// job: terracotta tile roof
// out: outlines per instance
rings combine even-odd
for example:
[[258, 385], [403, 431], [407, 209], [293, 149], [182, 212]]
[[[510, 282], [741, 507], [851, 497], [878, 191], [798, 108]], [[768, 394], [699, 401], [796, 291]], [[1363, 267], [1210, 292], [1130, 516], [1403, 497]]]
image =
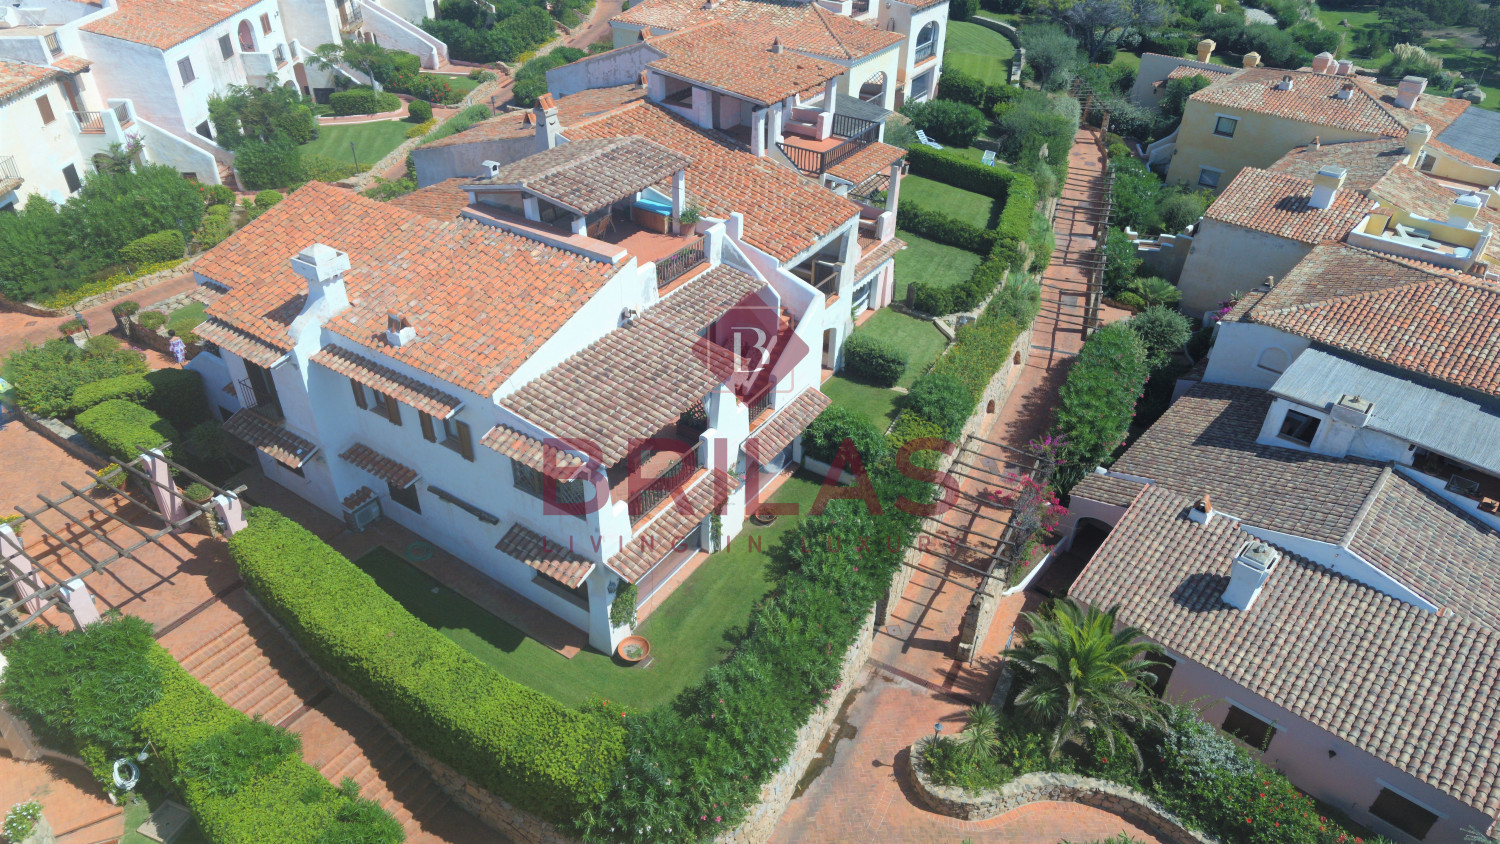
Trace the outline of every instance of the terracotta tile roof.
[[1130, 506], [1146, 485], [1135, 481], [1101, 474], [1089, 474], [1070, 490], [1071, 496], [1116, 506]]
[[1387, 469], [1368, 510], [1347, 545], [1351, 550], [1435, 604], [1500, 629], [1500, 534], [1457, 511], [1452, 505], [1395, 470]]
[[266, 454], [278, 462], [293, 468], [299, 468], [317, 452], [318, 448], [316, 444], [290, 431], [284, 426], [271, 421], [252, 409], [241, 409], [223, 424], [223, 430]]
[[557, 467], [568, 469], [584, 466], [584, 461], [576, 455], [504, 425], [497, 425], [482, 437], [481, 443], [509, 458], [546, 474], [552, 474]]
[[343, 508], [348, 511], [353, 511], [363, 504], [377, 497], [377, 495], [369, 486], [361, 486], [343, 499], [342, 504]]
[[[1435, 220], [1446, 220], [1458, 195], [1453, 190], [1409, 167], [1400, 167], [1394, 169], [1372, 187], [1370, 193], [1375, 198], [1409, 212]], [[1481, 228], [1487, 224], [1500, 225], [1500, 212], [1486, 204], [1478, 210], [1477, 222]], [[1492, 243], [1482, 257], [1495, 258], [1500, 245]]]
[[[0, 102], [16, 97], [75, 71], [59, 66], [40, 65], [0, 58]], [[79, 62], [84, 61], [65, 56], [60, 58]], [[82, 63], [87, 66], [87, 62]]]
[[906, 154], [906, 150], [880, 142], [874, 142], [829, 168], [826, 172], [830, 175], [857, 185], [872, 177], [887, 171], [891, 165], [903, 159]]
[[456, 412], [463, 403], [460, 399], [434, 387], [429, 386], [366, 357], [340, 347], [329, 345], [313, 355], [310, 360], [352, 380], [392, 397], [398, 401], [440, 419], [446, 419]]
[[[644, 98], [647, 92], [638, 84], [632, 84], [586, 90], [556, 99], [561, 125], [572, 125]], [[531, 112], [515, 111], [505, 113], [481, 122], [462, 132], [422, 145], [425, 150], [489, 140], [502, 140], [535, 136], [536, 128]]]
[[886, 262], [894, 257], [896, 253], [904, 249], [907, 244], [901, 239], [893, 237], [882, 243], [871, 240], [861, 239], [861, 256], [854, 270], [854, 279], [858, 282], [873, 272]]
[[193, 329], [198, 336], [244, 359], [268, 368], [287, 354], [288, 349], [265, 341], [221, 319], [210, 317]]
[[649, 44], [667, 56], [650, 63], [649, 67], [674, 76], [714, 88], [765, 105], [769, 105], [820, 86], [845, 72], [843, 66], [794, 51], [775, 53], [768, 47], [748, 46], [736, 28], [722, 23], [711, 23], [652, 39]]
[[76, 56], [68, 55], [61, 55], [53, 58], [52, 65], [68, 74], [76, 74], [92, 66], [93, 62], [88, 59]]
[[696, 333], [720, 318], [732, 308], [767, 287], [766, 283], [730, 265], [720, 264], [704, 272], [668, 295], [647, 311], [648, 318], [682, 332]]
[[469, 195], [463, 186], [469, 184], [471, 180], [466, 178], [454, 178], [433, 184], [389, 201], [390, 205], [434, 219], [446, 221], [458, 219], [470, 202]]
[[815, 3], [795, 4], [767, 3], [760, 0], [723, 0], [710, 9], [705, 9], [702, 0], [647, 0], [614, 17], [612, 21], [673, 31], [713, 21], [724, 23], [733, 29], [745, 45], [757, 49], [767, 49], [779, 38], [785, 48], [837, 59], [855, 59], [864, 57], [901, 42], [904, 36], [831, 12]]
[[252, 6], [257, 0], [123, 0], [115, 12], [82, 26], [82, 30], [165, 50], [192, 37]]
[[[1335, 95], [1352, 77], [1337, 76], [1269, 68], [1245, 69], [1218, 81], [1192, 95], [1189, 101], [1237, 108], [1317, 125], [1331, 126], [1374, 135], [1404, 136], [1406, 128], [1369, 88], [1357, 85], [1349, 99], [1340, 100]], [[1293, 78], [1292, 90], [1277, 90], [1274, 85], [1287, 75]]]
[[1314, 244], [1329, 240], [1340, 240], [1353, 230], [1375, 204], [1358, 190], [1339, 190], [1328, 208], [1320, 209], [1311, 207], [1312, 181], [1285, 174], [1245, 167], [1215, 200], [1206, 213], [1206, 218], [1304, 243]]
[[1500, 633], [1454, 614], [1425, 612], [1286, 552], [1249, 610], [1236, 610], [1221, 600], [1234, 554], [1250, 537], [1231, 519], [1216, 518], [1206, 525], [1194, 524], [1184, 514], [1193, 498], [1151, 486], [1120, 520], [1070, 591], [1070, 595], [1100, 607], [1120, 606], [1120, 622], [1140, 627], [1149, 638], [1493, 818], [1500, 812]]
[[815, 242], [858, 215], [858, 206], [783, 166], [754, 156], [720, 133], [701, 130], [653, 103], [641, 102], [563, 131], [568, 138], [644, 136], [692, 158], [688, 173], [687, 186], [691, 198], [701, 206], [706, 216], [725, 218], [733, 211], [745, 214], [744, 240], [784, 262], [809, 249]]
[[750, 438], [754, 443], [756, 458], [763, 463], [772, 459], [803, 432], [807, 426], [831, 404], [830, 400], [816, 388], [808, 388], [787, 406], [778, 409], [774, 415], [753, 432]]
[[1500, 170], [1500, 165], [1492, 161], [1488, 161], [1457, 148], [1434, 139], [1427, 142], [1426, 146], [1435, 150], [1444, 155], [1467, 165], [1494, 170]]
[[642, 137], [580, 138], [500, 167], [495, 175], [472, 180], [472, 185], [520, 187], [560, 204], [585, 213], [596, 211], [666, 179], [689, 165], [690, 158]]
[[654, 518], [644, 525], [623, 548], [606, 560], [606, 564], [629, 582], [635, 583], [680, 544], [713, 512], [721, 507], [730, 495], [740, 487], [742, 482], [738, 477], [699, 470], [700, 479], [690, 480], [683, 490], [668, 500]]
[[[352, 265], [344, 278], [351, 307], [329, 321], [326, 327], [362, 345], [381, 349], [384, 355], [480, 395], [491, 394], [615, 274], [615, 267], [470, 221], [440, 222], [313, 181], [201, 257], [193, 270], [229, 290], [208, 308], [208, 315], [276, 348], [289, 348], [288, 327], [302, 307], [307, 282], [290, 269], [289, 259], [315, 242], [347, 252]], [[389, 313], [403, 316], [417, 328], [417, 340], [399, 348], [385, 347], [383, 336]]]
[[1346, 535], [1380, 476], [1382, 468], [1371, 461], [1342, 460], [1302, 451], [1257, 444], [1256, 440], [1273, 398], [1265, 390], [1202, 382], [1189, 390], [1110, 467], [1116, 472], [1148, 479], [1192, 499], [1209, 492], [1217, 508], [1250, 524], [1319, 541], [1337, 543]]
[[701, 399], [716, 386], [728, 380], [737, 367], [733, 353], [709, 341], [653, 318], [650, 308], [631, 324], [616, 329], [500, 401], [504, 406], [556, 437], [588, 441], [601, 449], [603, 466], [613, 466], [630, 452], [633, 440], [653, 436]]
[[1347, 352], [1491, 395], [1500, 395], [1500, 335], [1494, 328], [1500, 321], [1500, 286], [1473, 277], [1438, 271], [1384, 255], [1339, 244], [1329, 244], [1312, 251], [1276, 288], [1253, 304], [1245, 318]]
[[1168, 74], [1165, 81], [1198, 76], [1202, 76], [1210, 80], [1235, 74], [1235, 69], [1227, 67], [1212, 68], [1199, 66], [1195, 64], [1183, 64], [1173, 68]]
[[379, 453], [372, 448], [362, 443], [356, 442], [340, 455], [341, 459], [381, 480], [385, 481], [397, 488], [405, 488], [416, 482], [420, 474], [414, 469]]
[[503, 553], [535, 569], [542, 574], [569, 588], [576, 588], [582, 584], [595, 567], [594, 563], [569, 552], [559, 543], [553, 542], [515, 522], [495, 547]]
[[1390, 139], [1377, 139], [1368, 141], [1343, 142], [1316, 146], [1311, 144], [1293, 149], [1267, 169], [1271, 172], [1284, 174], [1310, 182], [1320, 168], [1327, 166], [1343, 167], [1346, 171], [1344, 188], [1366, 193], [1382, 178], [1401, 166], [1407, 155], [1404, 142]]

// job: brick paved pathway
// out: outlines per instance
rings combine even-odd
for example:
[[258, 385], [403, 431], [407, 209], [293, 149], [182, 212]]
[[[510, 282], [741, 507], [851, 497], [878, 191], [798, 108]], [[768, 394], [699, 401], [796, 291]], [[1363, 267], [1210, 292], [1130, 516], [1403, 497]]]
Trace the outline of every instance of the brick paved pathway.
[[[801, 842], [1000, 842], [1051, 844], [1065, 839], [1083, 843], [1125, 832], [1144, 843], [1157, 841], [1150, 834], [1107, 812], [1073, 804], [1041, 803], [1023, 807], [989, 821], [969, 823], [923, 810], [907, 785], [906, 748], [941, 722], [950, 734], [963, 726], [963, 712], [971, 702], [989, 699], [999, 654], [1008, 644], [1018, 612], [1033, 609], [1039, 598], [1023, 593], [1004, 600], [973, 668], [955, 660], [957, 629], [972, 592], [935, 576], [918, 572], [891, 613], [888, 625], [878, 633], [862, 680], [826, 754], [833, 757], [791, 804], [773, 836], [773, 844]], [[1088, 212], [1088, 199], [1100, 192], [1105, 163], [1091, 129], [1081, 129], [1071, 152], [1069, 174], [1055, 219], [1057, 248], [1043, 280], [1042, 309], [1034, 325], [1031, 353], [1005, 405], [981, 437], [1019, 448], [1046, 431], [1058, 388], [1083, 341], [1082, 322], [1086, 272], [1079, 254], [1095, 246], [1093, 217]], [[922, 567], [944, 570], [946, 577], [973, 586], [978, 576], [928, 555]], [[1125, 314], [1105, 308], [1100, 317], [1109, 322]], [[1004, 460], [998, 448], [990, 457]]]

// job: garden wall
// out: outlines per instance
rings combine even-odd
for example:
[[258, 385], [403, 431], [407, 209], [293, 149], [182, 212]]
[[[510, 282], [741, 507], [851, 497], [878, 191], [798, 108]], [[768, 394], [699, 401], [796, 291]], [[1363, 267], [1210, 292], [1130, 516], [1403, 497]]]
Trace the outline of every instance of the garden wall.
[[865, 618], [859, 634], [846, 652], [837, 685], [827, 700], [798, 731], [795, 745], [785, 764], [761, 789], [760, 802], [748, 811], [746, 819], [733, 829], [714, 838], [715, 844], [762, 844], [769, 841], [795, 792], [796, 786], [815, 757], [822, 742], [855, 685], [855, 679], [863, 668], [870, 654], [875, 626], [875, 610]]
[[195, 255], [174, 266], [133, 280], [104, 292], [86, 298], [66, 308], [46, 308], [31, 302], [15, 302], [0, 294], [0, 309], [10, 310], [29, 315], [50, 318], [66, 317], [104, 303], [110, 303], [165, 281], [188, 273], [192, 264], [200, 255]]
[[960, 788], [935, 785], [927, 778], [922, 752], [930, 738], [925, 738], [910, 746], [908, 759], [912, 785], [922, 803], [935, 812], [969, 821], [985, 820], [1034, 802], [1068, 802], [1088, 806], [1115, 814], [1150, 831], [1155, 837], [1171, 844], [1217, 844], [1217, 840], [1189, 829], [1171, 813], [1150, 798], [1123, 786], [1109, 781], [1067, 774], [1040, 772], [1023, 775], [997, 789], [971, 794]]

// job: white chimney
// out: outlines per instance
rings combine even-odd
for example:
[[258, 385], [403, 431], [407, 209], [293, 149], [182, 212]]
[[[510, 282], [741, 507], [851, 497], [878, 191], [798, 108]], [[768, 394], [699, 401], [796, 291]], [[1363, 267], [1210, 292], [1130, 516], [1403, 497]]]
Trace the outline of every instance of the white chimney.
[[385, 338], [390, 346], [397, 347], [402, 347], [411, 343], [416, 339], [416, 333], [414, 328], [406, 318], [394, 313], [388, 313], [388, 325]]
[[1479, 195], [1471, 193], [1460, 196], [1455, 199], [1449, 210], [1448, 223], [1455, 226], [1472, 227], [1480, 210], [1485, 205], [1484, 201]]
[[1248, 610], [1273, 572], [1282, 554], [1270, 545], [1257, 540], [1251, 540], [1242, 545], [1232, 561], [1229, 583], [1222, 595], [1223, 602], [1242, 610]]
[[330, 315], [349, 306], [343, 275], [351, 266], [348, 254], [318, 242], [306, 248], [290, 261], [292, 270], [308, 281], [308, 294], [302, 312], [306, 313], [316, 308]]
[[1321, 74], [1326, 74], [1330, 73], [1330, 68], [1336, 67], [1336, 63], [1332, 54], [1325, 51], [1317, 55], [1313, 58], [1311, 66], [1314, 72]]
[[[1414, 155], [1419, 154], [1433, 135], [1432, 127], [1425, 122], [1409, 130], [1405, 140], [1405, 148], [1408, 153]], [[1413, 161], [1413, 167], [1417, 162]]]
[[1346, 100], [1351, 98], [1354, 88], [1353, 83], [1345, 82], [1335, 93], [1335, 99]]
[[1214, 513], [1210, 497], [1206, 492], [1202, 498], [1191, 507], [1188, 512], [1188, 518], [1195, 523], [1200, 524], [1207, 524], [1212, 520]]
[[1348, 76], [1352, 74], [1354, 66], [1352, 61], [1348, 60], [1339, 60], [1334, 71], [1337, 75], [1344, 76]]
[[1292, 76], [1288, 74], [1283, 76], [1281, 80], [1275, 84], [1275, 90], [1289, 91], [1293, 90], [1294, 85], [1294, 81]]
[[484, 178], [494, 179], [498, 176], [501, 166], [500, 162], [493, 160], [484, 160], [481, 164], [484, 170]]
[[542, 152], [553, 148], [557, 145], [560, 132], [560, 125], [556, 103], [551, 94], [547, 93], [540, 96], [534, 111], [537, 128], [536, 135], [536, 152]]
[[773, 54], [780, 54], [784, 53], [784, 46], [778, 37], [773, 40], [770, 50]]
[[1345, 168], [1330, 165], [1320, 168], [1313, 178], [1313, 188], [1311, 196], [1308, 202], [1309, 207], [1320, 209], [1327, 209], [1334, 201], [1344, 181], [1347, 172]]
[[1344, 424], [1354, 428], [1363, 428], [1367, 423], [1373, 410], [1373, 403], [1356, 395], [1343, 394], [1330, 410], [1330, 416], [1336, 422]]
[[1398, 90], [1395, 102], [1397, 107], [1405, 109], [1413, 108], [1428, 85], [1428, 81], [1425, 77], [1413, 76], [1406, 76], [1398, 85]]
[[1197, 59], [1199, 62], [1208, 63], [1214, 50], [1216, 49], [1216, 42], [1206, 38], [1197, 43]]

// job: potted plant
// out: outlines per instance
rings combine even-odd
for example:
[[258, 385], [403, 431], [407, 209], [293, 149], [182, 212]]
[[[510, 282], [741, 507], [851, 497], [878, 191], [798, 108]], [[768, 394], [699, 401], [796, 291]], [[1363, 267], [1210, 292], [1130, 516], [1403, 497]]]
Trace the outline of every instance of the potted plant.
[[87, 325], [80, 316], [63, 322], [58, 328], [60, 334], [81, 347], [87, 338]]
[[3, 832], [6, 840], [14, 844], [38, 844], [55, 841], [50, 826], [42, 816], [42, 807], [38, 801], [33, 800], [13, 805], [6, 814], [3, 824]]
[[114, 305], [111, 309], [111, 311], [121, 332], [128, 335], [128, 329], [127, 325], [130, 317], [134, 316], [140, 309], [139, 303], [133, 300], [125, 300]]
[[632, 635], [621, 641], [617, 648], [617, 654], [625, 661], [633, 664], [638, 663], [647, 658], [650, 654], [651, 649], [649, 641], [644, 637], [637, 635]]

